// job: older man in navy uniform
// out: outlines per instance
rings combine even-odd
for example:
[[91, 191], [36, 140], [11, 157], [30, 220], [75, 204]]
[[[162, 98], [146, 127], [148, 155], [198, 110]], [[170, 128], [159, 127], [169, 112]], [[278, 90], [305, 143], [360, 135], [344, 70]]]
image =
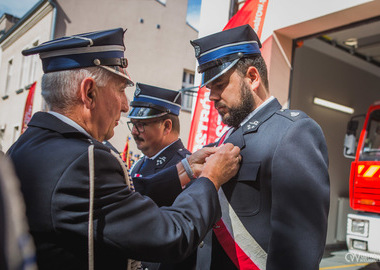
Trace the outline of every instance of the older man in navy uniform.
[[[191, 154], [184, 146], [182, 142], [179, 138], [180, 128], [179, 115], [181, 107], [181, 92], [140, 83], [136, 83], [136, 88], [133, 101], [130, 104], [131, 110], [128, 116], [131, 119], [128, 125], [139, 150], [145, 155], [131, 168], [131, 174], [136, 190], [142, 194], [150, 197], [160, 206], [171, 206], [178, 194], [183, 190], [179, 180], [158, 184], [166, 186], [163, 193], [154, 181], [147, 181], [141, 177], [155, 174], [164, 169], [176, 164]], [[195, 259], [196, 253], [192, 253], [194, 254], [182, 262], [177, 264], [155, 264], [143, 262], [143, 267], [150, 270], [155, 269], [195, 269]], [[173, 175], [170, 179], [174, 180], [177, 175]]]
[[197, 269], [228, 269], [307, 270], [318, 269], [325, 245], [329, 204], [329, 182], [327, 149], [323, 133], [318, 124], [301, 111], [282, 109], [276, 98], [270, 96], [266, 66], [260, 52], [261, 43], [254, 31], [248, 24], [192, 41], [199, 64], [198, 72], [202, 73], [203, 84], [210, 89], [210, 96], [224, 123], [232, 127], [221, 140], [232, 143], [241, 149], [242, 163], [238, 175], [222, 186], [219, 192], [222, 209], [222, 219], [214, 226], [212, 234], [208, 235], [202, 248], [198, 249]]
[[[139, 269], [140, 263], [127, 258], [150, 261], [176, 262], [188, 256], [199, 243], [207, 232], [220, 217], [220, 211], [217, 191], [220, 185], [237, 172], [240, 151], [231, 144], [215, 150], [210, 148], [189, 157], [186, 161], [193, 167], [201, 167], [200, 176], [191, 186], [179, 195], [171, 207], [159, 208], [151, 199], [133, 191], [133, 186], [128, 176], [127, 169], [120, 156], [102, 143], [112, 137], [121, 113], [130, 110], [124, 88], [133, 84], [126, 71], [127, 60], [124, 56], [124, 31], [120, 28], [105, 31], [93, 32], [62, 38], [44, 43], [34, 48], [23, 51], [24, 55], [39, 53], [43, 63], [42, 94], [51, 111], [34, 114], [26, 130], [9, 150], [8, 154], [14, 162], [16, 172], [20, 180], [25, 201], [30, 230], [36, 244], [38, 269]], [[166, 180], [176, 171], [181, 177], [188, 174], [180, 163], [156, 175]], [[221, 171], [217, 166], [220, 162], [228, 168]], [[208, 155], [207, 162], [203, 163]]]

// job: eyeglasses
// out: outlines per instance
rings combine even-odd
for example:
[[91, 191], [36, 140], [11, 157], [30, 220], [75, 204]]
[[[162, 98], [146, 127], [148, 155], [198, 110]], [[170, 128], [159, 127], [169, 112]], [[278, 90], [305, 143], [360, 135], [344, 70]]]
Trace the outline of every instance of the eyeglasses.
[[132, 123], [134, 122], [128, 121], [127, 124], [129, 129], [132, 133], [133, 127], [135, 127], [139, 134], [145, 132], [145, 126], [149, 125], [149, 124], [162, 121], [161, 119], [157, 119], [159, 120], [155, 120], [147, 122], [138, 122]]

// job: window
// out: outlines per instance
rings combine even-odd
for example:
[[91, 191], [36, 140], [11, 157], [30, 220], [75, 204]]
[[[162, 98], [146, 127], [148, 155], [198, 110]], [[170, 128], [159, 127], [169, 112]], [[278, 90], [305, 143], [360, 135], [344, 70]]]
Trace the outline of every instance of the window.
[[183, 73], [182, 85], [182, 89], [184, 89], [182, 96], [182, 109], [187, 110], [191, 110], [192, 108], [193, 97], [196, 93], [196, 89], [194, 89], [194, 72], [186, 70], [184, 70]]
[[13, 69], [13, 59], [10, 59], [8, 62], [7, 73], [6, 82], [5, 91], [4, 95], [7, 95], [9, 93], [11, 80], [12, 79]]
[[24, 88], [28, 83], [28, 73], [30, 58], [29, 56], [23, 56], [22, 58], [22, 62], [20, 75], [19, 88]]
[[368, 125], [366, 129], [366, 138], [365, 138], [363, 150], [361, 151], [360, 160], [380, 160], [380, 110], [376, 110], [371, 113], [371, 114], [369, 118]]
[[[22, 61], [21, 71], [20, 78], [20, 83], [19, 87], [22, 88], [34, 82], [35, 80], [36, 71], [39, 59], [37, 54], [30, 56], [23, 56]], [[39, 42], [35, 41], [32, 45], [32, 47], [33, 47], [37, 46]], [[27, 49], [29, 48], [24, 48]]]
[[192, 86], [194, 83], [194, 74], [189, 74], [189, 82]]
[[13, 134], [12, 143], [13, 143], [17, 140], [20, 135], [20, 129], [19, 125], [15, 125], [17, 126], [14, 126]]
[[[28, 84], [34, 83], [33, 82], [36, 80], [35, 75], [36, 77], [36, 72], [39, 61], [39, 59], [38, 54], [33, 54], [35, 55], [32, 55], [30, 63], [29, 79]], [[38, 46], [39, 44], [38, 40], [33, 43], [33, 47]]]

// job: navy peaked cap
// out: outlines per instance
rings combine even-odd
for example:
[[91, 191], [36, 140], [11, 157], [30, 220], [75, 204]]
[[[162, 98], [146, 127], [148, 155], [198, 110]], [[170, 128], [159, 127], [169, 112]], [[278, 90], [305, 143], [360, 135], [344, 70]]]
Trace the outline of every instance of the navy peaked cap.
[[211, 82], [232, 68], [241, 58], [254, 55], [259, 55], [260, 53], [261, 43], [257, 35], [250, 25], [245, 25], [223, 31], [195, 40], [191, 41], [191, 43], [195, 50], [195, 55], [198, 61], [198, 72], [202, 74], [202, 86], [203, 86]]
[[134, 94], [134, 98], [130, 105], [132, 108], [128, 116], [129, 118], [134, 119], [146, 119], [158, 117], [168, 114], [168, 113], [173, 114], [178, 116], [180, 112], [181, 106], [181, 92], [140, 83], [136, 83], [136, 89]]
[[88, 67], [97, 66], [105, 69], [115, 74], [127, 79], [128, 84], [132, 86], [134, 85], [129, 76], [126, 70], [128, 62], [124, 55], [125, 48], [124, 43], [124, 30], [121, 28], [85, 33], [60, 38], [45, 42], [35, 47], [21, 51], [23, 55], [39, 54], [42, 61], [43, 69], [44, 73]]

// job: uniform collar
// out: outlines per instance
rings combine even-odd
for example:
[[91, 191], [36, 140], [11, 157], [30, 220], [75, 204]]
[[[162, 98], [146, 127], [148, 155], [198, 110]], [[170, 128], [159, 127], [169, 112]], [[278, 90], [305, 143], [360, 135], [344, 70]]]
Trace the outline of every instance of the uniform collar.
[[47, 129], [63, 134], [72, 134], [79, 137], [89, 138], [88, 136], [81, 132], [77, 129], [61, 120], [55, 116], [49, 113], [45, 112], [36, 112], [28, 124], [28, 126], [32, 126]]
[[[273, 100], [275, 99], [273, 95], [266, 100], [258, 107], [256, 109], [246, 116], [246, 117], [241, 123], [239, 126], [240, 127], [244, 126], [248, 121], [252, 118], [262, 109], [266, 106]], [[226, 139], [233, 133], [231, 132], [235, 132], [233, 128], [230, 128], [227, 132]]]
[[240, 125], [241, 126], [243, 126], [245, 124], [256, 114], [263, 108], [273, 100], [275, 99], [274, 96], [269, 97], [267, 100], [266, 100], [258, 107], [253, 111], [244, 119]]
[[262, 104], [261, 108], [257, 112], [241, 125], [241, 128], [244, 134], [257, 131], [260, 125], [273, 115], [275, 112], [281, 109], [281, 106], [277, 99], [273, 98], [268, 103], [264, 104]]
[[176, 154], [177, 152], [178, 151], [173, 151], [172, 148], [179, 149], [184, 148], [182, 141], [179, 139], [174, 142], [160, 151], [160, 152], [150, 159], [153, 159], [155, 167], [158, 168], [164, 167], [166, 163], [170, 160], [171, 160], [172, 156]]
[[155, 159], [164, 151], [169, 147], [178, 141], [180, 139], [177, 139], [177, 140], [167, 146], [162, 149], [155, 155], [148, 159], [154, 160]]
[[249, 117], [247, 121], [228, 137], [225, 141], [233, 144], [241, 148], [245, 147], [244, 135], [250, 133], [256, 132], [262, 123], [263, 123], [273, 115], [277, 111], [281, 109], [281, 105], [276, 98], [273, 98], [263, 106], [259, 106], [261, 107], [259, 111], [255, 111], [257, 112]]
[[86, 130], [74, 121], [71, 119], [57, 112], [51, 111], [48, 112], [48, 113], [53, 115], [62, 121], [78, 130], [80, 132], [88, 136], [88, 137], [92, 137]]

